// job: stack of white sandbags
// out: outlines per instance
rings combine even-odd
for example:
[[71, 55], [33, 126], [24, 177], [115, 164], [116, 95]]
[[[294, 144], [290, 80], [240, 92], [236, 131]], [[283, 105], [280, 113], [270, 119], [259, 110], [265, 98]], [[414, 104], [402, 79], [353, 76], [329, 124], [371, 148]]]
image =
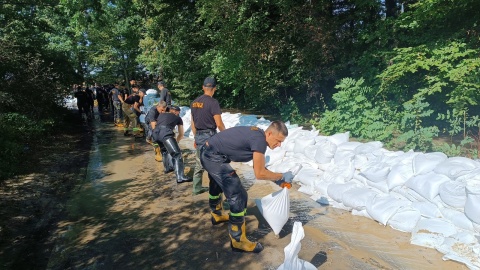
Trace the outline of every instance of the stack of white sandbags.
[[406, 152], [400, 151], [395, 152], [384, 149], [381, 142], [362, 143], [349, 141], [349, 132], [329, 136], [317, 136], [315, 131], [296, 129], [292, 130], [295, 139], [291, 139], [279, 149], [270, 152], [282, 153], [282, 160], [277, 156], [274, 161], [267, 164], [270, 169], [281, 172], [295, 164], [302, 165], [294, 180], [302, 185], [299, 191], [311, 195], [312, 199], [317, 200], [321, 197], [327, 197], [332, 206], [350, 211], [354, 214], [367, 217], [398, 230], [412, 233], [412, 243], [437, 249], [445, 254], [444, 258], [461, 261], [474, 270], [480, 268], [480, 163], [464, 157], [455, 157], [449, 158], [443, 153], [425, 153], [410, 151]]

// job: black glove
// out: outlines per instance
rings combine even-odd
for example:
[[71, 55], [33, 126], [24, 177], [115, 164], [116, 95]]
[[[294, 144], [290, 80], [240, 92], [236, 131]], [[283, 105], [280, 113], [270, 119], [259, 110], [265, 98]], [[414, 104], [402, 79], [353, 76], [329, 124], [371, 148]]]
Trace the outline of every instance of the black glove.
[[281, 180], [277, 180], [273, 182], [278, 185], [279, 186], [280, 186], [284, 183], [286, 182], [282, 179], [279, 179]]

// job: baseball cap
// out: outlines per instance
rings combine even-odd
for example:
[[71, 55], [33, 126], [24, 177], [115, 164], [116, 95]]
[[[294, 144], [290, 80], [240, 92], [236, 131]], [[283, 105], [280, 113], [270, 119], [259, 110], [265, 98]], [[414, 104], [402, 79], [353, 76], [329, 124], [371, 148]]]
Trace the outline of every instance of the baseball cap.
[[156, 83], [158, 84], [156, 85], [164, 85], [165, 87], [165, 82], [164, 81], [160, 81]]
[[146, 89], [142, 89], [144, 88], [140, 89], [139, 88], [139, 92], [144, 92], [142, 93], [146, 94]]
[[216, 85], [216, 81], [215, 79], [211, 77], [206, 77], [208, 78], [205, 78], [203, 85], [206, 87], [215, 87]]
[[175, 105], [171, 105], [170, 108], [171, 111], [172, 109], [177, 111], [181, 111], [180, 107]]

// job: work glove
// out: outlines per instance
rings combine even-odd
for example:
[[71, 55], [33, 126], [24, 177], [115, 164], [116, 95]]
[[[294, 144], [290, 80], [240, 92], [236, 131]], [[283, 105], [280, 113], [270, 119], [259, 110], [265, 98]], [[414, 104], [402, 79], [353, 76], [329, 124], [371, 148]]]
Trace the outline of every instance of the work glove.
[[292, 183], [294, 176], [292, 172], [290, 171], [288, 171], [282, 174], [282, 179], [280, 179], [286, 181], [284, 182]]

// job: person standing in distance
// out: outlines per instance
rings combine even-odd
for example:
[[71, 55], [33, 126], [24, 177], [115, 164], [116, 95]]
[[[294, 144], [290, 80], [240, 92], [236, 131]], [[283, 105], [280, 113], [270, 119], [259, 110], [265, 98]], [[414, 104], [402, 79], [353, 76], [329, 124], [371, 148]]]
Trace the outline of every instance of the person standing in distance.
[[191, 109], [191, 127], [194, 137], [196, 148], [196, 163], [193, 178], [193, 195], [197, 195], [208, 191], [208, 187], [202, 187], [202, 178], [204, 170], [200, 161], [200, 148], [210, 137], [217, 133], [217, 128], [221, 131], [225, 130], [225, 127], [221, 117], [222, 112], [218, 101], [213, 96], [216, 90], [216, 80], [211, 77], [207, 77], [204, 81], [202, 89], [203, 89], [204, 94], [196, 98], [192, 103], [190, 107]]
[[164, 101], [168, 104], [166, 105], [169, 106], [171, 105], [171, 100], [172, 100], [170, 91], [164, 86], [166, 86], [165, 82], [161, 81], [160, 80], [157, 84], [157, 85], [159, 89], [160, 101]]
[[135, 85], [131, 88], [136, 89], [137, 94], [133, 94], [127, 97], [122, 104], [122, 110], [125, 116], [124, 132], [124, 136], [129, 136], [129, 130], [132, 129], [134, 137], [139, 137], [139, 129], [137, 126], [138, 121], [137, 120], [137, 113], [141, 114], [140, 106], [142, 99], [145, 94], [145, 90], [139, 91], [137, 85]]
[[[289, 171], [285, 173], [276, 173], [265, 168], [265, 154], [267, 146], [271, 149], [278, 148], [288, 135], [288, 130], [284, 123], [280, 121], [273, 121], [265, 131], [257, 127], [242, 126], [232, 127], [213, 136], [201, 147], [201, 162], [208, 174], [210, 181], [210, 198], [209, 202], [211, 210], [211, 220], [213, 225], [217, 224], [221, 222], [229, 221], [228, 230], [231, 241], [231, 247], [233, 251], [258, 253], [263, 250], [263, 246], [259, 243], [249, 241], [246, 236], [245, 221], [245, 217], [247, 207], [248, 193], [242, 185], [240, 179], [233, 168], [230, 166], [230, 162], [247, 162], [253, 160], [253, 168], [256, 179], [273, 181], [280, 186], [285, 182], [291, 183], [293, 179], [293, 173]], [[222, 191], [225, 195], [226, 199], [230, 206], [230, 215], [225, 214], [219, 206], [211, 198], [220, 195]]]
[[125, 99], [123, 91], [121, 91], [118, 83], [114, 83], [114, 87], [110, 92], [113, 103], [114, 115], [114, 125], [116, 126], [120, 124], [121, 124], [123, 116], [122, 111], [122, 104], [124, 103], [124, 99]]

